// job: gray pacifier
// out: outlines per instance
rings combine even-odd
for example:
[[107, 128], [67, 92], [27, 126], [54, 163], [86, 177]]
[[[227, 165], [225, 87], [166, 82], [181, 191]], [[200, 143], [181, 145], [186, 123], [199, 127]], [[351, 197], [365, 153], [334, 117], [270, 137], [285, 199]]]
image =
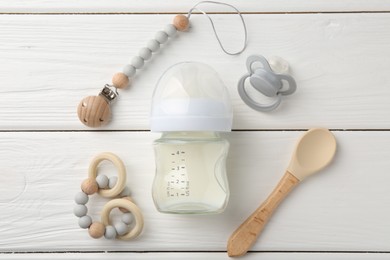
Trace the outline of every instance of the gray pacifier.
[[[295, 92], [296, 88], [296, 82], [289, 74], [285, 74], [288, 70], [288, 63], [279, 58], [272, 59], [272, 69], [268, 62], [263, 56], [257, 55], [252, 55], [248, 57], [246, 64], [248, 72], [238, 81], [238, 92], [244, 102], [250, 107], [258, 111], [270, 111], [278, 107], [282, 100], [281, 95], [289, 95]], [[262, 104], [256, 101], [248, 95], [245, 85], [247, 78], [249, 78], [250, 85], [256, 90], [264, 95], [264, 96], [274, 98], [274, 100], [267, 104]], [[261, 63], [262, 67], [252, 68], [252, 64], [257, 62]]]

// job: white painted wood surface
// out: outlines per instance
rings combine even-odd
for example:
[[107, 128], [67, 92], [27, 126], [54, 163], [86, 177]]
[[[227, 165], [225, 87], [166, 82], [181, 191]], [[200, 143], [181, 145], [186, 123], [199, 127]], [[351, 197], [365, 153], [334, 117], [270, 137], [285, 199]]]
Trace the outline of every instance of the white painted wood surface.
[[[2, 175], [0, 211], [2, 215], [0, 246], [3, 251], [67, 251], [99, 251], [103, 250], [146, 251], [225, 251], [227, 237], [267, 196], [284, 172], [297, 139], [302, 131], [267, 132], [235, 132], [227, 135], [231, 145], [228, 161], [228, 174], [231, 191], [230, 202], [224, 214], [208, 216], [187, 216], [160, 214], [155, 210], [151, 196], [151, 186], [154, 173], [152, 142], [159, 135], [148, 133], [108, 132], [0, 133]], [[390, 142], [390, 132], [334, 131], [339, 147], [336, 159], [333, 164], [321, 173], [308, 179], [297, 188], [279, 209], [252, 250], [285, 251], [388, 251], [390, 238], [389, 210], [390, 196], [388, 189], [388, 169], [390, 164], [386, 159]], [[101, 151], [110, 151], [119, 155], [125, 162], [129, 177], [128, 184], [133, 191], [133, 197], [144, 212], [145, 222], [145, 231], [137, 241], [127, 242], [89, 239], [87, 232], [78, 228], [77, 221], [72, 212], [74, 194], [78, 191], [81, 182], [87, 175], [88, 164], [92, 157]], [[88, 204], [95, 219], [105, 200], [98, 198]]]
[[[0, 0], [0, 11], [4, 13], [84, 13], [146, 13], [187, 12], [194, 5], [201, 1], [195, 0], [150, 0], [146, 1], [138, 0], [115, 0], [114, 2], [109, 0], [85, 0], [81, 1], [75, 0], [68, 0], [64, 1], [58, 0], [53, 0], [49, 1], [43, 0]], [[365, 12], [369, 11], [380, 12], [390, 10], [390, 1], [386, 0], [372, 0], [368, 1], [362, 0], [340, 0], [336, 1], [320, 0], [311, 1], [305, 0], [247, 0], [243, 1], [237, 0], [228, 0], [223, 2], [232, 4], [238, 7], [242, 12], [340, 12]], [[212, 6], [206, 6], [206, 11], [219, 12], [231, 12], [231, 9]]]
[[[115, 104], [113, 122], [105, 129], [149, 129], [148, 117], [152, 92], [159, 77], [168, 67], [178, 62], [187, 60], [207, 62], [219, 72], [228, 87], [233, 100], [235, 116], [234, 129], [283, 129], [306, 128], [317, 125], [340, 129], [390, 129], [390, 105], [388, 101], [390, 76], [390, 49], [385, 47], [390, 46], [390, 13], [380, 14], [351, 14], [259, 15], [245, 15], [250, 39], [245, 55], [231, 57], [223, 54], [213, 36], [207, 19], [199, 16], [193, 17], [193, 27], [189, 33], [182, 33], [159, 52], [137, 76], [131, 89], [121, 92], [120, 101]], [[154, 34], [172, 19], [172, 15], [75, 15], [54, 16], [50, 15], [13, 15], [0, 17], [0, 37], [2, 41], [0, 48], [0, 57], [3, 64], [0, 76], [2, 100], [0, 110], [7, 113], [0, 113], [0, 128], [5, 129], [50, 129], [65, 130], [86, 129], [78, 120], [76, 113], [77, 104], [82, 97], [97, 94], [104, 84], [110, 82], [111, 75], [122, 68]], [[237, 81], [245, 72], [245, 59], [250, 54], [262, 54], [267, 57], [278, 55], [289, 61], [298, 85], [298, 90], [294, 95], [286, 97], [279, 109], [270, 113], [259, 113], [248, 108], [239, 98], [236, 88]], [[220, 26], [221, 35], [231, 49], [238, 49], [243, 40], [233, 36], [243, 30], [235, 15], [219, 15], [217, 20]]]
[[[389, 187], [390, 119], [390, 49], [390, 1], [316, 1], [298, 0], [228, 1], [244, 12], [249, 34], [248, 48], [243, 55], [232, 57], [224, 55], [218, 46], [207, 20], [199, 15], [193, 16], [191, 32], [181, 34], [163, 48], [137, 77], [131, 89], [123, 91], [114, 109], [114, 120], [102, 131], [94, 131], [81, 125], [76, 117], [76, 106], [82, 97], [95, 94], [158, 30], [171, 21], [174, 12], [185, 12], [197, 1], [123, 1], [45, 1], [0, 0], [0, 189], [0, 259], [228, 259], [225, 249], [228, 236], [266, 197], [283, 173], [297, 139], [304, 131], [288, 131], [319, 126], [333, 128], [340, 147], [334, 163], [322, 172], [302, 183], [280, 207], [249, 254], [244, 259], [388, 259], [390, 255], [390, 191]], [[230, 92], [234, 107], [234, 130], [240, 130], [225, 135], [231, 144], [228, 162], [228, 174], [231, 192], [230, 203], [223, 214], [209, 216], [185, 216], [160, 214], [155, 210], [151, 196], [151, 185], [154, 174], [153, 141], [160, 135], [148, 132], [148, 118], [151, 94], [159, 76], [168, 66], [184, 60], [204, 61], [214, 67], [223, 78]], [[72, 213], [74, 195], [85, 177], [89, 162], [95, 154], [108, 150], [119, 155], [125, 162], [134, 198], [145, 213], [145, 232], [135, 241], [127, 242], [90, 239], [86, 230], [80, 230]], [[245, 59], [249, 54], [278, 55], [289, 61], [298, 84], [298, 92], [284, 99], [281, 108], [271, 113], [258, 113], [245, 106], [236, 92], [236, 82], [245, 72]], [[241, 39], [237, 36], [241, 29], [237, 16], [230, 14], [213, 15], [224, 43], [231, 49], [240, 47]], [[88, 205], [95, 219], [105, 201], [95, 197]], [[208, 7], [211, 12], [226, 12], [231, 10]], [[103, 170], [111, 170], [106, 164]]]

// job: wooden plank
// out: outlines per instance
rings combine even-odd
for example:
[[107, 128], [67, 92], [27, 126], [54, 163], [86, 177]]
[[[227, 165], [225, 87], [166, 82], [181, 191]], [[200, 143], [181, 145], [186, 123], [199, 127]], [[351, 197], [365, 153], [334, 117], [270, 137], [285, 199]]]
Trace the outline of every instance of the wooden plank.
[[[236, 132], [226, 135], [231, 144], [227, 167], [231, 193], [229, 205], [224, 213], [216, 215], [178, 215], [162, 214], [156, 211], [151, 196], [151, 186], [154, 175], [154, 160], [152, 142], [158, 135], [144, 132], [0, 132], [0, 162], [2, 173], [0, 177], [0, 229], [2, 233], [0, 240], [0, 252], [63, 251], [225, 251], [227, 239], [231, 233], [267, 196], [284, 172], [297, 139], [303, 133], [299, 131], [266, 131], [262, 132]], [[252, 250], [285, 251], [390, 251], [390, 226], [388, 222], [390, 198], [388, 190], [389, 176], [388, 172], [389, 166], [388, 153], [390, 145], [390, 131], [335, 131], [339, 147], [335, 160], [328, 168], [304, 181], [280, 206]], [[128, 182], [135, 200], [142, 209], [145, 219], [145, 230], [137, 240], [128, 242], [90, 239], [85, 229], [80, 229], [72, 212], [74, 196], [86, 175], [89, 162], [98, 152], [112, 151], [124, 160], [128, 174]], [[99, 212], [106, 200], [94, 196], [88, 204], [90, 212], [94, 219], [98, 219]], [[101, 169], [105, 172], [114, 172], [106, 163]]]
[[[127, 259], [186, 259], [190, 260], [195, 259], [208, 259], [212, 260], [229, 259], [225, 253], [99, 253], [71, 253], [49, 254], [41, 254], [43, 253], [33, 254], [12, 254], [0, 255], [0, 259], [21, 259], [67, 259], [71, 260], [88, 259], [119, 259], [117, 260]], [[389, 253], [287, 253], [248, 253], [245, 257], [245, 259], [252, 260], [256, 260], [260, 258], [264, 260], [282, 260], [287, 258], [293, 260], [309, 260], [314, 258], [319, 260], [326, 259], [343, 260], [351, 259], [362, 260], [376, 260], [389, 259]]]
[[[114, 2], [107, 0], [86, 0], [82, 1], [72, 0], [63, 1], [55, 0], [50, 1], [38, 0], [0, 0], [0, 13], [98, 13], [143, 13], [186, 12], [199, 1], [197, 0], [183, 0], [179, 1], [171, 0], [156, 0], [150, 1], [128, 0], [117, 0]], [[269, 0], [248, 0], [244, 1], [232, 0], [227, 1], [222, 1], [234, 5], [243, 12], [344, 12], [379, 11], [381, 12], [390, 10], [390, 1], [373, 0], [369, 1], [357, 0], [328, 1], [324, 0], [311, 1], [305, 0], [279, 0], [275, 1]], [[206, 5], [204, 10], [215, 12], [231, 11], [231, 9], [225, 8], [220, 6]]]
[[[327, 14], [322, 15], [245, 15], [249, 32], [249, 45], [244, 55], [231, 57], [223, 54], [218, 45], [207, 20], [203, 17], [194, 16], [192, 32], [180, 34], [162, 49], [136, 78], [133, 85], [129, 90], [121, 92], [120, 100], [114, 106], [114, 120], [106, 129], [149, 129], [149, 119], [150, 101], [155, 84], [160, 76], [169, 66], [182, 61], [198, 61], [207, 63], [216, 69], [229, 89], [235, 112], [234, 129], [298, 129], [320, 126], [339, 129], [390, 129], [390, 104], [387, 98], [390, 94], [389, 81], [390, 57], [390, 34], [388, 29], [390, 14]], [[13, 16], [0, 16], [0, 55], [2, 59], [0, 66], [1, 97], [0, 108], [0, 129], [30, 129], [69, 130], [86, 129], [78, 120], [75, 109], [82, 97], [96, 95], [105, 83], [109, 82], [112, 74], [117, 71], [152, 37], [155, 32], [172, 19], [172, 15], [79, 15], [73, 16], [17, 15]], [[245, 72], [245, 60], [249, 54], [262, 54], [267, 57], [278, 55], [289, 61], [299, 89], [291, 96], [285, 97], [281, 107], [270, 113], [259, 113], [247, 107], [239, 97], [236, 88], [237, 81]], [[242, 42], [239, 37], [231, 38], [242, 30], [238, 21], [231, 19], [231, 15], [218, 15], [216, 23], [225, 25], [219, 28], [223, 42], [231, 49], [239, 49]]]

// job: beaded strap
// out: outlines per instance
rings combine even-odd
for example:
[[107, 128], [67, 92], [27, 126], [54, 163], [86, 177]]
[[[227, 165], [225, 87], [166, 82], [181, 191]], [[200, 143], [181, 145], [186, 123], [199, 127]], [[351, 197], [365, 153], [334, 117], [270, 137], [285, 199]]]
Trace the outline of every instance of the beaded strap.
[[[205, 15], [209, 19], [215, 36], [223, 52], [229, 55], [236, 55], [241, 53], [245, 50], [247, 43], [247, 29], [242, 15], [239, 10], [232, 5], [225, 3], [213, 1], [201, 1], [193, 6], [189, 11], [187, 15], [176, 15], [173, 20], [172, 24], [166, 25], [164, 29], [156, 33], [154, 39], [149, 40], [146, 47], [140, 49], [138, 55], [132, 58], [130, 64], [125, 65], [122, 72], [115, 73], [112, 79], [112, 84], [106, 84], [99, 94], [98, 96], [89, 96], [81, 100], [77, 110], [79, 119], [84, 125], [91, 127], [98, 127], [107, 124], [111, 116], [111, 112], [110, 103], [115, 100], [118, 95], [117, 89], [126, 89], [130, 84], [137, 71], [142, 68], [147, 60], [151, 59], [153, 53], [157, 52], [160, 48], [160, 45], [165, 43], [176, 34], [177, 31], [186, 31], [189, 27], [189, 20], [192, 14], [195, 10]], [[239, 51], [233, 52], [227, 51], [224, 47], [218, 35], [213, 21], [206, 12], [198, 7], [203, 4], [211, 4], [227, 6], [235, 10], [240, 17], [244, 31], [244, 41], [243, 46]]]
[[[117, 239], [128, 240], [137, 237], [142, 231], [144, 223], [142, 214], [140, 210], [130, 197], [130, 191], [126, 184], [126, 176], [125, 167], [122, 161], [115, 154], [109, 153], [103, 153], [96, 156], [92, 161], [89, 168], [88, 178], [83, 181], [81, 185], [81, 192], [77, 193], [75, 197], [76, 204], [74, 208], [74, 213], [79, 219], [78, 223], [81, 228], [87, 229], [92, 238], [99, 238], [103, 236], [108, 239]], [[96, 193], [107, 198], [116, 198], [108, 202], [104, 207], [101, 214], [101, 222], [93, 222], [91, 217], [87, 215], [88, 211], [86, 204], [89, 200], [89, 196]], [[104, 160], [107, 160], [113, 163], [118, 171], [118, 177], [114, 176], [109, 178], [105, 175], [97, 173], [98, 164]], [[121, 217], [121, 221], [117, 223], [112, 224], [109, 218], [111, 210], [116, 207], [124, 213]]]
[[147, 47], [141, 48], [137, 56], [132, 58], [130, 64], [125, 65], [122, 72], [119, 72], [113, 75], [112, 80], [112, 84], [106, 84], [99, 94], [98, 96], [89, 96], [82, 99], [78, 106], [77, 112], [80, 121], [85, 125], [91, 127], [98, 127], [107, 124], [111, 116], [111, 112], [110, 103], [115, 100], [118, 95], [117, 89], [126, 89], [130, 84], [137, 71], [142, 68], [147, 60], [151, 59], [153, 53], [157, 52], [160, 48], [160, 45], [165, 43], [176, 34], [177, 31], [186, 31], [189, 26], [189, 19], [183, 15], [176, 15], [172, 24], [166, 25], [164, 29], [155, 33], [155, 38], [148, 41], [147, 43]]

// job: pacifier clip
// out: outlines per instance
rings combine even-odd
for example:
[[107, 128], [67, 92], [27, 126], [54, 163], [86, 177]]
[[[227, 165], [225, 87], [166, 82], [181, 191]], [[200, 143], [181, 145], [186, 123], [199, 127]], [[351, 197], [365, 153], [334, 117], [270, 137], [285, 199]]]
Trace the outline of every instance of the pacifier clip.
[[[181, 14], [175, 16], [172, 23], [165, 26], [163, 30], [156, 32], [154, 39], [148, 40], [146, 47], [141, 48], [138, 53], [138, 55], [132, 58], [130, 64], [124, 65], [122, 72], [115, 73], [112, 78], [112, 84], [106, 84], [97, 96], [88, 96], [82, 99], [78, 106], [77, 112], [79, 120], [85, 125], [89, 127], [99, 127], [107, 124], [111, 117], [111, 110], [110, 105], [115, 101], [119, 94], [117, 89], [125, 89], [130, 85], [137, 71], [141, 69], [146, 64], [144, 63], [152, 58], [152, 54], [157, 52], [160, 48], [162, 44], [164, 44], [175, 35], [178, 31], [183, 32], [187, 31], [190, 26], [190, 17], [195, 10], [205, 15], [209, 20], [212, 26], [213, 31], [222, 50], [229, 55], [236, 55], [241, 53], [245, 50], [247, 42], [247, 29], [243, 18], [239, 10], [230, 4], [212, 1], [201, 1], [191, 8], [186, 16]], [[203, 11], [197, 7], [202, 4], [214, 4], [227, 6], [235, 10], [240, 17], [245, 31], [243, 48], [236, 52], [228, 52], [223, 46], [219, 38], [212, 20], [205, 11]]]

